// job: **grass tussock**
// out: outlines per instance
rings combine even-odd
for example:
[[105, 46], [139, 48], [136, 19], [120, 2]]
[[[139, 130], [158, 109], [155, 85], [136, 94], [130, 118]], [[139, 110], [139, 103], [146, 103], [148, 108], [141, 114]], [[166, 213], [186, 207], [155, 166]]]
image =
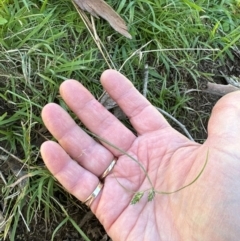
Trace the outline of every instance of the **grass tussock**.
[[[70, 0], [1, 0], [0, 6], [0, 145], [3, 149], [1, 161], [2, 171], [5, 180], [1, 182], [2, 194], [1, 203], [5, 220], [5, 227], [1, 237], [7, 237], [11, 240], [15, 240], [16, 231], [20, 222], [24, 223], [26, 230], [41, 216], [48, 225], [53, 217], [58, 220], [58, 225], [53, 228], [52, 237], [67, 223], [71, 223], [85, 240], [90, 240], [77, 225], [65, 207], [55, 195], [61, 193], [73, 206], [76, 202], [66, 193], [62, 189], [44, 167], [39, 154], [40, 143], [47, 138], [51, 138], [44, 128], [40, 115], [42, 107], [49, 102], [56, 102], [66, 108], [58, 93], [58, 87], [65, 79], [72, 78], [80, 81], [98, 98], [102, 93], [102, 88], [99, 82], [99, 78], [102, 72], [109, 67], [119, 70], [129, 78], [140, 91], [142, 91], [144, 66], [148, 64], [149, 75], [147, 97], [152, 103], [177, 117], [185, 110], [189, 99], [184, 93], [183, 89], [186, 84], [186, 78], [191, 78], [198, 86], [200, 78], [210, 78], [213, 73], [200, 70], [199, 66], [202, 62], [223, 64], [226, 59], [234, 60], [233, 50], [239, 47], [240, 33], [240, 0], [215, 0], [211, 1], [203, 0], [194, 1], [188, 0], [179, 1], [165, 0], [157, 0], [107, 1], [126, 21], [133, 39], [129, 40], [114, 32], [112, 28], [103, 20], [95, 20], [95, 27], [99, 40], [94, 33], [84, 23]], [[17, 174], [12, 171], [16, 168], [8, 164], [10, 159], [19, 166]], [[15, 182], [20, 178], [19, 174], [23, 175], [22, 186]]]

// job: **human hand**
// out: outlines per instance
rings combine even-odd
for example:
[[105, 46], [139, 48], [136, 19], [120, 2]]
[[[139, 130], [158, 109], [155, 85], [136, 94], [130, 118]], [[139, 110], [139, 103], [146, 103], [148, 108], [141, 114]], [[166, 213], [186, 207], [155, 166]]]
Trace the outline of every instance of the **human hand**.
[[156, 195], [152, 201], [148, 202], [146, 194], [136, 205], [130, 205], [134, 193], [150, 188], [149, 182], [138, 164], [114, 148], [103, 142], [99, 143], [82, 130], [62, 108], [55, 104], [47, 104], [42, 111], [42, 117], [46, 126], [60, 144], [48, 140], [41, 146], [41, 154], [48, 168], [64, 187], [82, 202], [94, 191], [99, 182], [99, 178], [116, 156], [117, 162], [112, 171], [105, 179], [103, 188], [91, 205], [91, 209], [103, 225], [106, 231], [114, 241], [157, 240], [161, 241], [224, 240], [239, 241], [240, 233], [240, 107], [240, 92], [234, 92], [223, 97], [214, 108], [208, 126], [208, 139], [201, 145], [191, 141], [172, 128], [158, 111], [143, 97], [125, 77], [113, 70], [103, 72], [101, 79], [104, 88], [123, 110], [128, 117], [137, 133], [137, 137], [103, 107], [79, 82], [72, 80], [65, 81], [60, 88], [60, 94], [69, 107], [89, 130], [123, 150], [138, 160], [145, 168], [156, 190], [163, 191], [174, 191], [186, 185], [196, 178], [208, 157], [208, 162], [203, 172], [196, 182], [179, 192], [169, 195]]

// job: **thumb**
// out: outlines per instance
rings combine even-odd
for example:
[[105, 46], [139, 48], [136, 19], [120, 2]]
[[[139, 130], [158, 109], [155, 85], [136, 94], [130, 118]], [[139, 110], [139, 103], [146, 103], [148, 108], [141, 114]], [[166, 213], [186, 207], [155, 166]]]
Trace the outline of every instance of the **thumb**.
[[[236, 144], [236, 143], [240, 144], [240, 91], [236, 91], [226, 95], [220, 99], [214, 107], [212, 111], [212, 114], [209, 121], [208, 128], [209, 139], [213, 138], [215, 142], [223, 141], [227, 141], [229, 144], [229, 140], [232, 143]], [[218, 144], [220, 143], [215, 143]]]

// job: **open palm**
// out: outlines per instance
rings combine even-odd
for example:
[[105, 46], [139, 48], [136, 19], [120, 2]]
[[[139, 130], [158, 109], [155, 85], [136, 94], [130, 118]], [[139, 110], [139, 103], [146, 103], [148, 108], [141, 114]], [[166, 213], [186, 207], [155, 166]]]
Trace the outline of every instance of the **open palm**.
[[[118, 104], [129, 118], [138, 135], [136, 136], [103, 107], [79, 82], [72, 80], [65, 81], [60, 88], [61, 95], [69, 107], [89, 130], [114, 145], [110, 145], [103, 141], [99, 143], [82, 130], [62, 108], [55, 104], [49, 104], [44, 107], [42, 114], [45, 125], [58, 141], [59, 144], [49, 141], [44, 143], [41, 148], [41, 152], [46, 165], [53, 174], [66, 189], [83, 202], [93, 191], [99, 183], [99, 178], [116, 156], [117, 162], [112, 172], [106, 177], [102, 191], [93, 202], [91, 208], [113, 240], [155, 240], [174, 241], [182, 240], [186, 241], [199, 240], [239, 240], [240, 234], [240, 123], [240, 93], [236, 92], [228, 95], [221, 99], [214, 108], [208, 129], [208, 140], [202, 145], [191, 141], [173, 129], [161, 115], [133, 86], [125, 77], [113, 70], [108, 70], [103, 73], [101, 81], [105, 89]], [[198, 175], [207, 159], [208, 163], [200, 177], [190, 186], [178, 192], [169, 195], [165, 194], [157, 194], [152, 201], [148, 202], [147, 192], [137, 205], [129, 205], [136, 192], [148, 190], [153, 186], [156, 191], [172, 192], [192, 182]], [[114, 146], [126, 152], [140, 163], [135, 162], [131, 158], [115, 148]], [[139, 163], [144, 167], [148, 175], [146, 176]]]

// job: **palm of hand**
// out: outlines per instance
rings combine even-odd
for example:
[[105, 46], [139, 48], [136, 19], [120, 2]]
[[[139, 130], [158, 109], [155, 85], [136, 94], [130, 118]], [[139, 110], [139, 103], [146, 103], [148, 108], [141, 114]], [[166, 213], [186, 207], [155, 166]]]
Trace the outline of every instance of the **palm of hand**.
[[[229, 181], [225, 174], [230, 167], [227, 160], [232, 160], [231, 156], [217, 151], [207, 142], [202, 146], [187, 140], [182, 136], [170, 129], [159, 133], [152, 133], [142, 137], [130, 148], [128, 153], [132, 153], [133, 156], [146, 157], [139, 160], [146, 168], [149, 176], [156, 190], [165, 191], [174, 191], [188, 184], [195, 179], [202, 168], [209, 152], [209, 161], [204, 171], [198, 180], [193, 184], [185, 189], [173, 194], [168, 195], [164, 194], [156, 195], [153, 201], [147, 202], [147, 194], [140, 202], [135, 205], [129, 205], [134, 193], [127, 191], [117, 183], [116, 178], [126, 188], [135, 191], [141, 191], [150, 188], [149, 182], [138, 165], [124, 156], [118, 159], [118, 164], [114, 170], [114, 175], [110, 176], [105, 184], [106, 188], [103, 193], [96, 209], [96, 215], [104, 225], [113, 240], [222, 240], [229, 239], [231, 233], [229, 227], [221, 232], [218, 227], [219, 221], [226, 212], [226, 209], [222, 206], [225, 202], [234, 201], [239, 211], [239, 195], [235, 197], [228, 196], [229, 188], [237, 189], [237, 183], [233, 180]], [[168, 146], [168, 149], [164, 148], [163, 140], [173, 144]], [[119, 236], [116, 230], [120, 230], [124, 226], [124, 232]], [[213, 164], [212, 156], [220, 157]], [[216, 210], [216, 203], [219, 203], [220, 210]], [[234, 217], [234, 209], [228, 212]], [[209, 224], [212, 229], [216, 225], [216, 230], [209, 229]], [[213, 144], [218, 142], [213, 139]], [[114, 210], [114, 212], [109, 212], [109, 210]]]
[[[188, 184], [196, 178], [203, 166], [209, 151], [209, 160], [204, 172], [194, 184], [179, 192], [169, 195], [162, 194], [156, 195], [153, 201], [148, 202], [146, 194], [137, 205], [130, 205], [133, 193], [151, 188], [149, 181], [139, 165], [128, 157], [105, 145], [114, 155], [119, 157], [113, 172], [106, 178], [103, 190], [92, 206], [92, 210], [102, 223], [113, 240], [223, 240], [232, 236], [229, 240], [237, 240], [240, 231], [236, 232], [236, 226], [232, 225], [232, 221], [240, 222], [237, 214], [240, 210], [240, 198], [236, 191], [239, 186], [240, 168], [239, 134], [240, 124], [236, 125], [234, 130], [229, 130], [227, 121], [219, 117], [222, 111], [232, 113], [236, 106], [231, 104], [227, 105], [229, 96], [220, 102], [209, 124], [209, 139], [202, 145], [192, 142], [171, 128], [162, 117], [157, 118], [157, 113], [147, 105], [143, 108], [137, 108], [133, 111], [128, 106], [130, 114], [126, 113], [130, 118], [139, 135], [137, 139], [133, 134], [126, 130], [114, 125], [115, 130], [120, 137], [111, 141], [139, 161], [146, 170], [155, 190], [160, 191], [174, 191]], [[56, 156], [49, 150], [53, 148], [53, 143], [48, 143], [42, 147], [42, 154], [46, 164], [67, 189], [81, 200], [84, 200], [75, 187], [79, 185], [77, 180], [73, 184], [68, 177], [65, 160], [61, 165], [61, 159], [64, 154]], [[55, 135], [65, 150], [73, 156], [70, 149], [64, 141], [64, 135], [56, 132], [50, 122], [57, 125], [48, 111], [42, 116], [47, 126]], [[101, 129], [98, 124], [89, 127], [95, 131], [102, 129], [97, 133], [107, 139], [113, 134], [111, 127]], [[228, 121], [236, 122], [236, 116], [228, 115]], [[126, 102], [126, 98], [131, 98], [125, 96], [122, 102], [120, 97], [115, 97], [120, 104]], [[49, 161], [51, 159], [59, 159], [58, 167]], [[225, 224], [219, 224], [219, 220], [226, 214]], [[73, 100], [67, 100], [68, 104], [74, 111], [75, 107], [71, 104]], [[101, 126], [109, 124], [104, 116]], [[130, 95], [134, 104], [135, 93]], [[62, 151], [54, 145], [55, 150]], [[81, 116], [83, 120], [88, 117], [86, 113], [87, 117]], [[111, 89], [113, 85], [106, 87]], [[116, 87], [118, 94], [120, 90]]]

